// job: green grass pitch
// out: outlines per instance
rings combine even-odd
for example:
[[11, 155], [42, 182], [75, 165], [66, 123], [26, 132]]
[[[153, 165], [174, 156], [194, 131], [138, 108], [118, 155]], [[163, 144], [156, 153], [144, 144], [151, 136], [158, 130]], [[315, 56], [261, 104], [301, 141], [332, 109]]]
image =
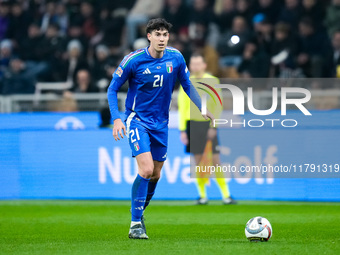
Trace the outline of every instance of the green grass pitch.
[[[207, 206], [195, 206], [192, 201], [153, 201], [145, 214], [149, 240], [128, 240], [128, 232], [130, 220], [129, 201], [0, 201], [0, 254], [176, 254], [314, 254], [340, 254], [340, 203], [268, 202], [240, 201], [238, 205], [222, 206], [219, 201], [213, 201]], [[250, 243], [245, 237], [244, 231], [245, 223], [253, 216], [262, 216], [268, 218], [273, 227], [273, 237], [266, 243]]]

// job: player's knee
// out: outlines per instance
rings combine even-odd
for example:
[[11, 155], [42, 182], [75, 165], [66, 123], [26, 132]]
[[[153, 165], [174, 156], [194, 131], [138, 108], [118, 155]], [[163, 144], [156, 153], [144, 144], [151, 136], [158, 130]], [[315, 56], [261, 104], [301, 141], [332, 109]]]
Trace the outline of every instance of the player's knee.
[[158, 181], [160, 178], [160, 173], [156, 173], [155, 175], [155, 173], [151, 176], [151, 180], [150, 181], [154, 182], [158, 182]]
[[141, 173], [140, 174], [143, 178], [147, 178], [148, 179], [152, 177], [153, 173], [153, 166], [146, 166], [141, 169], [140, 170]]

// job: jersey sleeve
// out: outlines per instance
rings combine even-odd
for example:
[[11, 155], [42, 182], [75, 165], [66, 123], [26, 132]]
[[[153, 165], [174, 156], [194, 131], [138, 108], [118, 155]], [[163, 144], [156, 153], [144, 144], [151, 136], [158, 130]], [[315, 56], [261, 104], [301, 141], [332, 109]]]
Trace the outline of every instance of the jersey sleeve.
[[187, 67], [184, 59], [182, 55], [181, 55], [179, 59], [179, 69], [178, 78], [185, 92], [189, 97], [193, 103], [197, 106], [200, 111], [201, 111], [201, 99], [197, 91], [193, 85], [192, 84], [189, 78], [190, 77], [190, 73]]
[[113, 74], [113, 77], [109, 86], [107, 93], [108, 101], [112, 119], [114, 120], [120, 118], [120, 116], [118, 108], [118, 104], [117, 93], [123, 84], [129, 79], [131, 75], [132, 65], [131, 61], [126, 63], [125, 64], [126, 60], [127, 57], [125, 57], [116, 70]]

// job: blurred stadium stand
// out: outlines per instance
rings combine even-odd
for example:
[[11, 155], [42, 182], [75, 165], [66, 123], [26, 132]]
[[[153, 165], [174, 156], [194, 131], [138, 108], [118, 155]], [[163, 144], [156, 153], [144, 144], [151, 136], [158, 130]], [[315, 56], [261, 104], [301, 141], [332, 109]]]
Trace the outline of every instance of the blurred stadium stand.
[[[188, 0], [133, 0], [117, 1], [101, 0], [91, 1], [69, 0], [56, 1], [50, 0], [0, 0], [0, 112], [37, 111], [96, 111], [105, 104], [105, 93], [112, 75], [123, 56], [143, 44], [139, 39], [145, 37], [144, 29], [148, 19], [155, 17], [164, 17], [174, 25], [169, 44], [181, 50], [187, 62], [193, 52], [200, 52], [206, 57], [209, 72], [223, 78], [340, 78], [340, 0]], [[329, 104], [315, 103], [313, 108], [339, 108], [338, 86], [330, 86], [327, 81], [306, 85], [308, 89], [317, 90], [318, 100]], [[128, 86], [123, 86], [120, 98], [122, 103]], [[260, 90], [270, 90], [269, 86]], [[329, 94], [328, 100], [322, 100]], [[334, 92], [321, 92], [330, 90]]]

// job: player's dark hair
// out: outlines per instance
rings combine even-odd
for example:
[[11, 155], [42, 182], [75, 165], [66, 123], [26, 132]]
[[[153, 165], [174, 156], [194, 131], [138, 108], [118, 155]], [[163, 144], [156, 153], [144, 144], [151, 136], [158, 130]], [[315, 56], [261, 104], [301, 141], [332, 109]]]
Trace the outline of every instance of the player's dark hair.
[[169, 33], [172, 27], [172, 24], [166, 21], [165, 19], [161, 18], [150, 19], [146, 27], [146, 33], [150, 33], [155, 30], [161, 30], [166, 29]]

